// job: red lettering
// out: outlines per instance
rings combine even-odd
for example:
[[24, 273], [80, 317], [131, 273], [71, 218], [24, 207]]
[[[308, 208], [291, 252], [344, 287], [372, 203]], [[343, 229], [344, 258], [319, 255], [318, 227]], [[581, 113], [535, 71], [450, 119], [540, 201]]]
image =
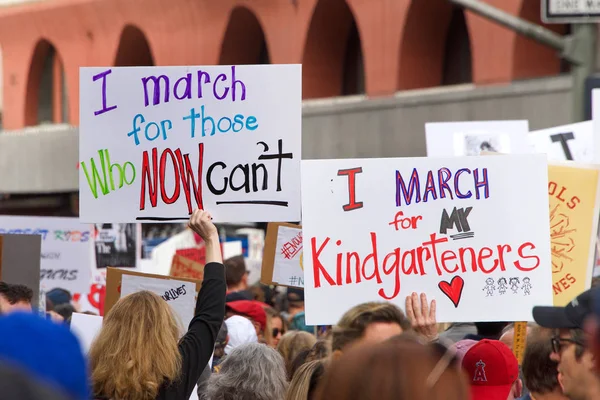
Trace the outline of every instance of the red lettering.
[[492, 273], [496, 268], [498, 265], [498, 260], [494, 260], [493, 266], [489, 270], [485, 268], [484, 261], [485, 260], [489, 258], [493, 255], [493, 252], [491, 248], [487, 247], [484, 247], [480, 249], [478, 257], [478, 265], [480, 270], [486, 274]]
[[459, 255], [460, 261], [462, 268], [462, 272], [466, 274], [466, 265], [465, 261], [464, 256], [466, 252], [469, 252], [471, 257], [471, 268], [472, 272], [476, 272], [477, 270], [477, 262], [475, 253], [474, 249], [468, 247], [466, 248], [459, 248]]
[[572, 285], [573, 284], [577, 281], [576, 280], [571, 274], [567, 274], [566, 277]]
[[[381, 287], [378, 291], [379, 296], [387, 300], [391, 300], [397, 297], [401, 289], [400, 276], [399, 260], [400, 256], [400, 250], [401, 249], [397, 248], [393, 251], [386, 255], [383, 262], [383, 270], [385, 275], [389, 275], [393, 271], [395, 271], [394, 278], [394, 289], [392, 295], [388, 296], [385, 294], [385, 290]], [[394, 260], [390, 269], [385, 268], [388, 262], [388, 259], [393, 256]]]
[[531, 271], [537, 268], [540, 264], [540, 258], [535, 255], [523, 255], [523, 249], [528, 246], [532, 251], [536, 248], [534, 244], [530, 242], [528, 242], [521, 245], [518, 250], [518, 255], [523, 259], [535, 259], [535, 265], [529, 268], [522, 266], [520, 261], [515, 261], [514, 263], [515, 267], [521, 271], [526, 272]]
[[567, 203], [567, 207], [570, 209], [574, 209], [581, 201], [577, 196], [573, 196], [570, 201]]
[[191, 190], [193, 190], [197, 208], [203, 209], [202, 185], [203, 161], [203, 156], [204, 144], [199, 142], [199, 158], [197, 174], [198, 180], [196, 182], [189, 158], [189, 154], [182, 155], [181, 150], [177, 149], [175, 152], [181, 174], [180, 174], [188, 209], [189, 214], [192, 214], [194, 208], [191, 203]]
[[361, 281], [360, 266], [360, 258], [357, 252], [349, 252], [347, 253], [346, 264], [346, 283], [350, 284], [351, 282], [352, 284], [351, 265], [351, 259], [355, 257], [355, 265], [356, 283], [360, 283]]
[[424, 242], [423, 241], [422, 246], [431, 246], [434, 260], [436, 269], [438, 275], [441, 276], [442, 273], [437, 259], [436, 245], [442, 243], [448, 242], [448, 238], [441, 238], [437, 239], [436, 237], [436, 233], [432, 233], [431, 235], [430, 233], [430, 241], [428, 242]]
[[151, 206], [156, 208], [157, 202], [157, 180], [158, 176], [157, 149], [153, 147], [152, 152], [152, 172], [150, 168], [148, 156], [148, 151], [144, 151], [142, 161], [142, 176], [140, 200], [140, 210], [145, 210], [146, 186], [146, 182], [148, 182], [148, 190]]
[[356, 202], [356, 173], [362, 173], [362, 167], [357, 167], [349, 169], [338, 170], [338, 176], [348, 176], [348, 186], [349, 200], [348, 204], [344, 205], [343, 208], [344, 211], [349, 211], [362, 208], [363, 206], [363, 202]]
[[457, 255], [451, 250], [447, 250], [442, 253], [442, 266], [443, 268], [446, 272], [451, 274], [457, 272], [459, 268], [458, 264], [455, 264], [455, 268], [451, 270], [446, 267], [446, 262], [449, 261], [455, 260], [457, 259]]
[[322, 273], [325, 279], [329, 285], [334, 286], [337, 284], [335, 282], [323, 266], [319, 259], [321, 252], [331, 239], [328, 236], [316, 252], [316, 239], [314, 236], [311, 240], [311, 246], [314, 280], [315, 288], [321, 287], [321, 282], [320, 273]]
[[[381, 285], [382, 281], [379, 273], [379, 269], [377, 253], [377, 244], [376, 235], [375, 231], [370, 233], [371, 239], [371, 243], [373, 251], [364, 259], [362, 266], [362, 271], [363, 277], [367, 280], [369, 280], [376, 276], [377, 283]], [[373, 259], [374, 267], [373, 275], [367, 276], [366, 271], [366, 267], [367, 262], [371, 259]]]
[[[176, 158], [171, 149], [167, 148], [162, 153], [160, 158], [159, 177], [160, 175], [161, 198], [165, 204], [171, 204], [175, 203], [178, 199], [180, 194], [180, 186], [179, 182], [180, 178], [179, 171], [176, 160]], [[167, 195], [165, 186], [166, 180], [166, 173], [167, 155], [170, 156], [175, 176], [174, 177], [174, 194], [170, 197]]]
[[504, 256], [504, 251], [510, 252], [511, 250], [511, 246], [509, 245], [497, 245], [498, 249], [500, 266], [501, 271], [504, 272], [506, 271]]

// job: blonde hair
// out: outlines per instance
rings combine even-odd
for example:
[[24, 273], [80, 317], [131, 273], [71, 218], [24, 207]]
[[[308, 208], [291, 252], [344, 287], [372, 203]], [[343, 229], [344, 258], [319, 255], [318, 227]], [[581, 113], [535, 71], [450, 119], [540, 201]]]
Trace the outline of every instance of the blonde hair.
[[321, 378], [324, 374], [325, 368], [325, 360], [317, 360], [315, 361], [307, 362], [300, 367], [294, 375], [287, 392], [285, 400], [306, 400], [311, 398]]
[[148, 291], [140, 291], [120, 299], [104, 318], [102, 329], [90, 349], [89, 356], [94, 394], [120, 400], [155, 400], [162, 383], [175, 381], [179, 377], [182, 362], [178, 347], [180, 330], [176, 319], [167, 303], [160, 297]]
[[292, 378], [291, 374], [292, 372], [293, 362], [297, 355], [303, 351], [309, 351], [315, 344], [317, 340], [313, 335], [303, 331], [291, 331], [284, 334], [278, 343], [277, 350], [282, 356], [284, 360], [288, 377], [288, 378]]

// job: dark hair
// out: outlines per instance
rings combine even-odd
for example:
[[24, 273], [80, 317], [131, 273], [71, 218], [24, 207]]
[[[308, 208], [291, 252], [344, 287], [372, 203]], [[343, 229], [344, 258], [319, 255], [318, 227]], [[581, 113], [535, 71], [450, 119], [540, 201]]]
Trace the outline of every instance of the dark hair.
[[324, 339], [319, 339], [315, 344], [310, 350], [306, 358], [306, 362], [325, 359], [328, 358], [331, 353], [331, 341]]
[[11, 284], [4, 282], [0, 281], [0, 295], [3, 295], [11, 305], [21, 302], [31, 303], [33, 296], [33, 290], [24, 285], [18, 284]]
[[440, 361], [439, 350], [420, 343], [412, 337], [402, 334], [379, 344], [359, 345], [346, 351], [329, 365], [317, 390], [316, 400], [365, 400], [377, 398], [379, 400], [458, 400], [469, 398], [470, 389], [466, 378], [458, 363], [449, 365], [440, 372], [438, 377], [428, 385], [427, 381]]
[[226, 276], [226, 284], [228, 287], [237, 285], [241, 282], [243, 277], [246, 273], [246, 268], [245, 261], [242, 255], [238, 255], [230, 258], [224, 261], [225, 270]]
[[299, 352], [294, 359], [291, 364], [290, 370], [290, 374], [288, 378], [290, 380], [292, 380], [296, 372], [307, 360], [306, 360], [311, 350], [309, 349], [304, 349]]
[[522, 372], [525, 386], [535, 394], [543, 394], [550, 393], [559, 388], [557, 369], [558, 363], [550, 359], [550, 356], [553, 351], [551, 340], [552, 332], [546, 329], [535, 327], [528, 336], [522, 366]]
[[67, 303], [63, 303], [65, 304], [60, 304], [54, 308], [54, 312], [55, 312], [63, 317], [65, 321], [70, 321], [72, 315], [75, 311], [75, 309], [72, 304]]
[[475, 325], [476, 326], [478, 335], [482, 336], [489, 339], [498, 340], [503, 330], [510, 322], [476, 322]]
[[[570, 332], [572, 339], [579, 342], [575, 344], [576, 348], [575, 355], [578, 362], [583, 355], [586, 349], [585, 342], [586, 344], [586, 337], [585, 333], [583, 329], [571, 329]], [[582, 343], [583, 345], [578, 344], [578, 343]]]
[[405, 331], [411, 331], [411, 324], [408, 319], [398, 307], [391, 303], [385, 302], [372, 302], [360, 304], [347, 311], [342, 317], [337, 325], [333, 327], [332, 340], [332, 351], [340, 350], [349, 344], [361, 338], [364, 334], [368, 326], [373, 323], [396, 323]]

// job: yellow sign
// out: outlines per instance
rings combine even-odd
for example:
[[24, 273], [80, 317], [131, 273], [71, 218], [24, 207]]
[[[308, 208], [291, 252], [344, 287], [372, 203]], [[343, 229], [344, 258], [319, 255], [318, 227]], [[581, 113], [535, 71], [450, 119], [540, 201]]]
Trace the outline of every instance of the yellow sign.
[[522, 365], [526, 344], [527, 334], [527, 322], [514, 322], [513, 343], [513, 353], [517, 359], [519, 365]]
[[592, 167], [583, 167], [575, 163], [549, 165], [548, 186], [550, 213], [553, 289], [555, 306], [564, 306], [582, 292], [590, 287], [594, 263], [595, 249], [599, 212], [599, 170]]

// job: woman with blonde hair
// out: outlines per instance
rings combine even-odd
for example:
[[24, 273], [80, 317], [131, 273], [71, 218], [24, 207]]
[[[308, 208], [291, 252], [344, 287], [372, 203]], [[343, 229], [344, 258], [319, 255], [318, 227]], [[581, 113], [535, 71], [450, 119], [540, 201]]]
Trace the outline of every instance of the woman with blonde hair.
[[293, 365], [294, 361], [299, 354], [304, 351], [308, 352], [316, 344], [316, 337], [304, 331], [290, 331], [283, 335], [278, 345], [277, 350], [282, 356], [284, 360], [288, 377], [288, 379], [292, 380]]
[[312, 400], [314, 397], [316, 388], [325, 372], [325, 360], [317, 360], [308, 362], [303, 365], [296, 371], [288, 389], [285, 400]]
[[284, 320], [281, 315], [278, 311], [271, 307], [266, 307], [265, 310], [267, 317], [266, 330], [265, 335], [266, 343], [268, 346], [276, 349], [281, 338], [286, 332]]
[[138, 292], [121, 298], [104, 318], [102, 329], [89, 352], [93, 390], [96, 399], [123, 400], [176, 400], [189, 398], [201, 374], [209, 362], [215, 341], [225, 314], [225, 295], [226, 291], [225, 276], [217, 230], [211, 220], [210, 214], [202, 210], [196, 210], [190, 218], [189, 227], [204, 240], [206, 248], [206, 262], [202, 287], [198, 295], [194, 317], [190, 323], [187, 333], [180, 339], [180, 330], [175, 316], [167, 303], [160, 297], [148, 291]]

